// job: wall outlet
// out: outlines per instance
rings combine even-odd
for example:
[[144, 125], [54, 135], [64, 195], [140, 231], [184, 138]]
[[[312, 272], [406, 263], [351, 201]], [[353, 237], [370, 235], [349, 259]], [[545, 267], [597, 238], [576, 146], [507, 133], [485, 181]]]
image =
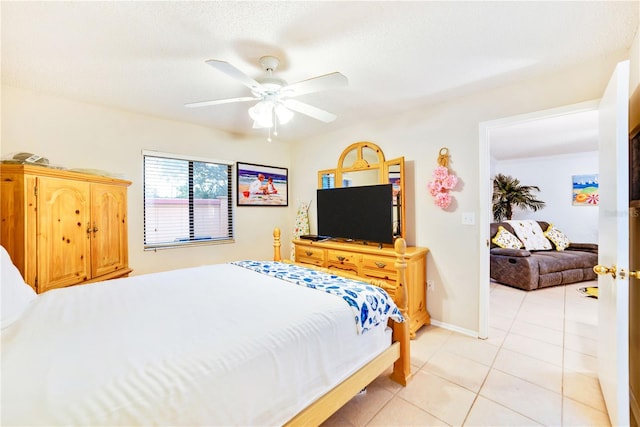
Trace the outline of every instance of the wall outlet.
[[434, 281], [432, 280], [427, 280], [427, 290], [429, 291], [433, 291], [434, 289]]

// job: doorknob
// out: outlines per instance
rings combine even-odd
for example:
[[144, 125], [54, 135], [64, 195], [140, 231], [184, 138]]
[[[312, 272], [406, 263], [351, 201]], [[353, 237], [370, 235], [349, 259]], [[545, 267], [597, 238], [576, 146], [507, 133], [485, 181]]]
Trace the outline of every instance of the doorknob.
[[617, 270], [615, 265], [614, 264], [611, 268], [605, 266], [599, 265], [593, 266], [593, 270], [596, 274], [601, 275], [611, 274], [611, 275], [615, 280], [616, 276], [616, 272]]

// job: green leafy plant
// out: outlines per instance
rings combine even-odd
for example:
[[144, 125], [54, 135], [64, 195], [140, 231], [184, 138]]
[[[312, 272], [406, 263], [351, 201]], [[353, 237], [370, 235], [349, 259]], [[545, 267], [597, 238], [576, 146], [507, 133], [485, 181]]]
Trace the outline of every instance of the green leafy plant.
[[531, 186], [521, 185], [519, 180], [515, 178], [501, 174], [497, 174], [493, 180], [492, 210], [494, 221], [499, 222], [506, 219], [511, 221], [513, 213], [513, 208], [516, 207], [523, 209], [530, 209], [534, 211], [541, 209], [545, 206], [545, 202], [535, 198], [532, 191], [540, 191], [539, 187], [535, 186]]

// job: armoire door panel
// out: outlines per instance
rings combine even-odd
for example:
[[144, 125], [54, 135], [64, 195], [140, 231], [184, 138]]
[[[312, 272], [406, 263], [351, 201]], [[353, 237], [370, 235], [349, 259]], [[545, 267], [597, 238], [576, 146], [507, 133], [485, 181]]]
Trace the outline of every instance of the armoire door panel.
[[90, 237], [88, 230], [90, 223], [90, 183], [54, 178], [38, 179], [37, 187], [38, 209], [37, 245], [38, 249], [38, 277], [37, 284], [39, 291], [57, 287], [67, 286], [86, 280], [91, 277], [90, 266]]
[[92, 219], [91, 223], [92, 231], [92, 273], [94, 277], [124, 269], [128, 266], [127, 247], [128, 243], [126, 222], [126, 214], [127, 208], [126, 204], [127, 188], [118, 186], [97, 184], [92, 185]]

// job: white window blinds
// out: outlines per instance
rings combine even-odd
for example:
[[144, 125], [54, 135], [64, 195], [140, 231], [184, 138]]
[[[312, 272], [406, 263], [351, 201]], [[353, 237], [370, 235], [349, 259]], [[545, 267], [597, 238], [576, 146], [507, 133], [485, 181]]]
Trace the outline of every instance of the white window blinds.
[[144, 249], [152, 249], [199, 244], [227, 242], [233, 241], [232, 182], [232, 162], [212, 161], [175, 155], [145, 151], [143, 155], [144, 169]]

